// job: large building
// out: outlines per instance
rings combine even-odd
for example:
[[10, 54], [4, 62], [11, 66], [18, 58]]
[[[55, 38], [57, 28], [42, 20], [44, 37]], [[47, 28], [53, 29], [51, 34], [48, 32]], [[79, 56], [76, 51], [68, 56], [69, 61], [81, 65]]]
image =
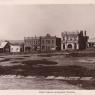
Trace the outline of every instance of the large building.
[[90, 38], [88, 41], [88, 48], [95, 48], [95, 38]]
[[61, 38], [55, 37], [57, 36], [52, 36], [49, 34], [45, 35], [47, 36], [33, 37], [24, 37], [24, 51], [27, 52], [48, 52], [57, 51], [61, 50]]
[[40, 37], [35, 37], [37, 36], [33, 37], [24, 37], [24, 51], [27, 52], [36, 52], [40, 51]]
[[61, 45], [61, 49], [64, 50], [79, 50], [86, 49], [87, 46], [88, 36], [86, 36], [86, 31], [78, 31], [76, 32], [63, 32], [61, 36], [62, 36]]
[[57, 36], [52, 36], [49, 34], [45, 35], [47, 36], [41, 36], [40, 38], [41, 44], [40, 48], [41, 52], [46, 52], [59, 51], [61, 50], [61, 38], [55, 37]]

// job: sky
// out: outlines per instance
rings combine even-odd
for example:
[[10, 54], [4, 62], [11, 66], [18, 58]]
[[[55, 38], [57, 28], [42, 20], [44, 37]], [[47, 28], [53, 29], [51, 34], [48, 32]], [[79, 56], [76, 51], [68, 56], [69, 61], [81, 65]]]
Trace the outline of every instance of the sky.
[[34, 37], [35, 35], [38, 36], [43, 36], [49, 33], [52, 35], [56, 36], [61, 37], [61, 32], [68, 31], [70, 32], [75, 31], [85, 30], [87, 31], [87, 35], [91, 38], [95, 37], [95, 5], [90, 4], [88, 5], [83, 5], [65, 4], [58, 4], [38, 5], [37, 4], [33, 5], [18, 5], [12, 4], [14, 5], [0, 5], [0, 39], [9, 40], [23, 40], [25, 36], [26, 37]]

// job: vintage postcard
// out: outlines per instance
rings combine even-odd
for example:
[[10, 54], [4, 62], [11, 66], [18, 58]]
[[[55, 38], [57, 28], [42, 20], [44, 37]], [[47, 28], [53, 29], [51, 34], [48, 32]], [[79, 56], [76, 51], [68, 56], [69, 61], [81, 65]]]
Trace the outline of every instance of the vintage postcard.
[[81, 2], [75, 3], [68, 3], [67, 1], [54, 3], [50, 2], [44, 3], [38, 1], [38, 3], [27, 1], [21, 2], [13, 0], [9, 0], [7, 1], [1, 1], [0, 6], [0, 89], [0, 93], [5, 93], [1, 95], [9, 94], [10, 93], [14, 95], [37, 95], [41, 94], [45, 95], [50, 94], [50, 95], [54, 94], [71, 95], [77, 95], [85, 93], [90, 93], [88, 94], [94, 95], [95, 85], [95, 4], [89, 2], [89, 1], [85, 4]]

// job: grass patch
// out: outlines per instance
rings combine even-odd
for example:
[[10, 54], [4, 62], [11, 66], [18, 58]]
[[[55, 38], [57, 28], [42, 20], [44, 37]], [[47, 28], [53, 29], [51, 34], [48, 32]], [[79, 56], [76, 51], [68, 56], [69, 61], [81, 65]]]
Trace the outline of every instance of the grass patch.
[[14, 62], [10, 62], [13, 63], [19, 63], [19, 61], [12, 61]]
[[44, 65], [53, 65], [57, 64], [57, 62], [49, 61], [45, 59], [41, 60], [30, 60], [21, 62], [24, 64], [31, 65], [39, 65], [37, 64]]
[[71, 53], [68, 55], [66, 56], [75, 57], [95, 57], [95, 53], [94, 52], [88, 53], [80, 53], [76, 52], [74, 53], [75, 52]]
[[0, 62], [10, 61], [10, 58], [6, 58], [2, 60], [0, 60]]
[[20, 60], [25, 58], [11, 58], [13, 59]]
[[31, 57], [27, 55], [23, 56], [21, 57]]
[[[72, 76], [87, 77], [95, 77], [95, 68], [93, 69], [88, 69], [82, 66], [71, 65], [69, 66], [59, 66], [55, 65], [58, 63], [56, 62], [44, 60], [30, 60], [28, 61], [23, 61], [21, 65], [19, 64], [20, 65], [6, 66], [0, 66], [0, 75], [8, 75], [6, 74], [12, 75], [10, 74], [17, 75], [21, 75], [25, 76], [30, 75], [45, 76], [68, 76], [66, 77]], [[14, 63], [16, 62], [17, 64], [17, 61], [14, 61]]]

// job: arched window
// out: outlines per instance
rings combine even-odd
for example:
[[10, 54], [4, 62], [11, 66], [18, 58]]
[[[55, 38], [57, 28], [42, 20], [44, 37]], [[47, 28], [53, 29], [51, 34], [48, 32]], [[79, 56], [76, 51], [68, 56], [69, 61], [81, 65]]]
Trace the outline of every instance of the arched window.
[[68, 48], [72, 48], [72, 45], [70, 44], [68, 44]]

